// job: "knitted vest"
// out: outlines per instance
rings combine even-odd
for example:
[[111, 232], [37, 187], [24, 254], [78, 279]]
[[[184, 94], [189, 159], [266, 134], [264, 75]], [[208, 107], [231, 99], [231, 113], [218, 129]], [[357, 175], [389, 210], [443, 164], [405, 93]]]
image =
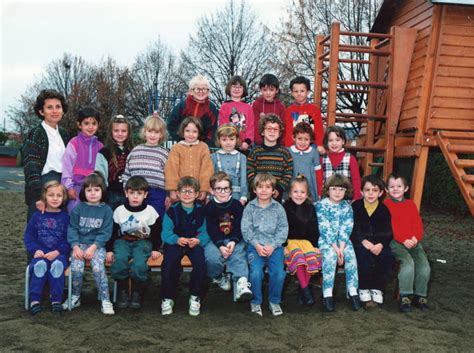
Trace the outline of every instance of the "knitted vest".
[[180, 237], [191, 238], [197, 237], [198, 233], [198, 229], [203, 225], [205, 218], [205, 214], [204, 207], [199, 205], [195, 205], [193, 210], [189, 214], [184, 210], [180, 204], [176, 205], [168, 209], [167, 214], [173, 222], [174, 226], [173, 232]]
[[351, 180], [350, 165], [350, 160], [351, 154], [348, 152], [346, 152], [342, 160], [335, 169], [332, 164], [329, 157], [327, 154], [322, 157], [322, 166], [325, 182], [330, 177], [335, 174], [337, 174], [345, 176]]

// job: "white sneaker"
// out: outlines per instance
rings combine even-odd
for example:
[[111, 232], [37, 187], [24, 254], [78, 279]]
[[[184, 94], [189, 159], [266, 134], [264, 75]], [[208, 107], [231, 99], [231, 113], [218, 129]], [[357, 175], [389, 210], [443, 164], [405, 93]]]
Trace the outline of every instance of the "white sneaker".
[[378, 304], [383, 304], [383, 292], [379, 290], [371, 289], [370, 291], [372, 298], [373, 301]]
[[359, 297], [361, 302], [366, 303], [371, 301], [372, 299], [371, 295], [370, 290], [366, 289], [359, 289]]
[[247, 301], [251, 299], [253, 295], [250, 289], [249, 290], [250, 284], [248, 281], [246, 277], [240, 277], [238, 281], [236, 283], [234, 289], [234, 301]]
[[231, 288], [231, 284], [230, 280], [229, 275], [225, 274], [222, 274], [220, 278], [214, 278], [212, 282], [217, 284], [221, 289], [225, 291], [229, 291]]
[[251, 304], [251, 312], [256, 314], [260, 316], [263, 316], [263, 311], [262, 313], [261, 305], [259, 304]]
[[279, 316], [283, 314], [283, 312], [280, 305], [279, 304], [271, 303], [270, 301], [269, 306], [269, 308], [273, 316]]
[[110, 300], [105, 299], [101, 301], [101, 312], [106, 315], [114, 315], [115, 313], [114, 311], [113, 306]]
[[[80, 306], [81, 305], [80, 296], [74, 295], [72, 295], [71, 298], [71, 310], [76, 308]], [[67, 310], [69, 309], [68, 300], [66, 300], [62, 305], [63, 310]]]
[[197, 296], [195, 296], [191, 295], [189, 301], [189, 315], [194, 316], [198, 316], [200, 313], [200, 309], [201, 305], [200, 302], [200, 298]]
[[173, 313], [174, 301], [171, 299], [163, 299], [161, 303], [161, 307], [162, 315], [169, 315]]

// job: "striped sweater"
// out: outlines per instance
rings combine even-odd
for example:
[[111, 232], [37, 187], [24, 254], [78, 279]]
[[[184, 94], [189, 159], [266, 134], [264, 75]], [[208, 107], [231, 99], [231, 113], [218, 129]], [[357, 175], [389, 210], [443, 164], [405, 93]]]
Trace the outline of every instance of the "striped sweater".
[[274, 146], [259, 145], [252, 149], [249, 154], [247, 160], [247, 172], [249, 185], [253, 185], [253, 181], [256, 175], [260, 173], [271, 173], [277, 180], [277, 190], [281, 193], [287, 190], [293, 174], [293, 161], [290, 152], [284, 147], [278, 144]]
[[160, 146], [148, 146], [143, 144], [135, 147], [129, 154], [126, 163], [125, 170], [122, 176], [123, 185], [125, 185], [129, 178], [136, 175], [145, 178], [151, 187], [164, 189], [165, 185], [164, 170], [166, 162], [168, 158], [168, 150]]

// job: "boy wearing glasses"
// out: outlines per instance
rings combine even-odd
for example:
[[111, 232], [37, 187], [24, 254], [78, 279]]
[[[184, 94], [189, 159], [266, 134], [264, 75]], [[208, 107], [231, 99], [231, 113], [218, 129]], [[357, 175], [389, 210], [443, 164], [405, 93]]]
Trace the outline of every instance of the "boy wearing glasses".
[[245, 244], [242, 239], [241, 226], [241, 222], [243, 211], [243, 207], [241, 203], [232, 197], [232, 186], [230, 177], [225, 172], [220, 172], [211, 177], [210, 181], [212, 198], [206, 206], [206, 218], [207, 230], [211, 239], [205, 248], [205, 254], [208, 277], [212, 279], [213, 283], [217, 283], [221, 289], [227, 291], [231, 289], [230, 276], [224, 273], [224, 265], [227, 265], [227, 270], [232, 276], [234, 292], [233, 297], [235, 301], [246, 301], [252, 299], [252, 293], [249, 288], [248, 277], [248, 266], [246, 256]]
[[167, 129], [173, 141], [180, 141], [181, 138], [178, 134], [178, 129], [183, 119], [187, 117], [195, 117], [200, 119], [202, 123], [204, 132], [203, 133], [204, 138], [203, 140], [208, 146], [213, 147], [214, 138], [217, 125], [218, 110], [216, 106], [209, 98], [209, 92], [210, 92], [208, 79], [201, 75], [197, 75], [190, 80], [188, 95], [185, 100], [181, 100], [173, 109], [167, 120]]
[[351, 238], [357, 258], [359, 281], [359, 295], [360, 299], [366, 306], [379, 305], [383, 304], [383, 293], [385, 289], [387, 281], [390, 277], [393, 259], [390, 247], [390, 243], [393, 238], [390, 213], [386, 205], [379, 201], [383, 194], [385, 187], [384, 181], [375, 175], [370, 175], [362, 178], [362, 194], [363, 198], [352, 203], [354, 222]]
[[[276, 178], [276, 187], [272, 197], [281, 203], [284, 192], [288, 189], [293, 173], [293, 161], [290, 152], [284, 147], [278, 144], [278, 140], [284, 130], [284, 126], [280, 118], [274, 114], [266, 114], [259, 122], [259, 129], [260, 133], [263, 137], [263, 144], [257, 146], [250, 151], [247, 160], [247, 173], [249, 185], [253, 184], [256, 175], [260, 173], [269, 173]], [[252, 193], [251, 197], [255, 198], [255, 193]]]
[[200, 299], [205, 281], [206, 270], [205, 265], [204, 248], [209, 241], [209, 236], [207, 232], [204, 207], [199, 203], [195, 202], [199, 194], [200, 188], [199, 182], [193, 177], [185, 176], [178, 181], [177, 193], [180, 201], [175, 203], [166, 211], [163, 222], [163, 228], [161, 236], [164, 244], [163, 248], [164, 252], [162, 267], [161, 305], [162, 315], [172, 315], [181, 269], [181, 260], [186, 255], [190, 259], [193, 269], [190, 276], [189, 288], [190, 292], [189, 307], [189, 315], [194, 316], [200, 315]]

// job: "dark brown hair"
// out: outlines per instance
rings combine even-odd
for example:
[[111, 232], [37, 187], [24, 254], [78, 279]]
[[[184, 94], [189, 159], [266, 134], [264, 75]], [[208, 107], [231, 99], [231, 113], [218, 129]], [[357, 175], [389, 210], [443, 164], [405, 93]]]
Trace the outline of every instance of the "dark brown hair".
[[352, 199], [353, 193], [353, 188], [351, 183], [349, 179], [346, 177], [342, 175], [339, 174], [335, 174], [328, 178], [328, 179], [325, 183], [323, 189], [323, 197], [328, 197], [329, 195], [328, 190], [329, 192], [329, 188], [333, 186], [342, 187], [346, 188], [346, 193], [345, 191], [344, 199]]
[[61, 102], [63, 113], [66, 114], [68, 110], [68, 104], [67, 104], [64, 96], [59, 92], [55, 90], [49, 89], [45, 89], [47, 90], [42, 90], [38, 96], [37, 95], [36, 101], [34, 107], [34, 111], [37, 116], [43, 120], [44, 120], [44, 116], [40, 114], [40, 111], [43, 111], [46, 99], [57, 99]]
[[230, 90], [232, 85], [240, 84], [243, 88], [242, 98], [246, 97], [248, 94], [247, 86], [245, 81], [242, 76], [236, 75], [234, 76], [232, 76], [227, 83], [225, 90], [225, 93], [229, 96], [231, 96]]

